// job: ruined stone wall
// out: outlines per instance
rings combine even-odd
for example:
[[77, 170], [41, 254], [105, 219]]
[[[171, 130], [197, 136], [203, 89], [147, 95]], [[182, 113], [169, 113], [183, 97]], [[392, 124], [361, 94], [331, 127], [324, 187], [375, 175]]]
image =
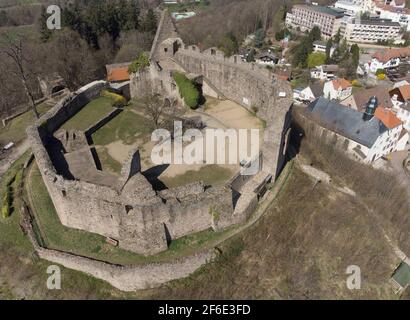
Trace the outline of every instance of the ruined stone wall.
[[228, 218], [232, 216], [233, 208], [231, 191], [223, 188], [192, 188], [188, 193], [181, 188], [174, 191], [170, 190], [162, 198], [153, 191], [152, 187], [142, 175], [138, 172], [140, 167], [135, 161], [135, 157], [130, 158], [127, 174], [119, 180], [124, 186], [118, 189], [92, 183], [82, 180], [69, 180], [58, 174], [54, 167], [47, 148], [49, 139], [60, 126], [89, 102], [98, 96], [101, 89], [106, 85], [102, 82], [96, 82], [86, 87], [59, 103], [27, 131], [42, 176], [62, 224], [66, 226], [95, 233], [112, 238], [117, 239], [120, 247], [144, 254], [153, 254], [166, 250], [168, 241], [189, 234], [205, 230], [213, 226], [213, 218], [209, 211], [212, 205], [225, 213]]
[[171, 262], [166, 262], [150, 263], [126, 266], [113, 264], [89, 258], [79, 256], [66, 252], [43, 248], [38, 242], [34, 233], [31, 221], [32, 219], [28, 210], [23, 206], [22, 214], [21, 225], [29, 240], [40, 258], [59, 264], [74, 270], [80, 271], [105, 281], [120, 290], [127, 291], [132, 291], [157, 287], [166, 282], [181, 278], [188, 276], [217, 256], [213, 250], [204, 250], [193, 255], [177, 259]]
[[58, 215], [63, 225], [70, 227], [89, 231], [112, 237], [118, 237], [119, 233], [119, 215], [124, 209], [118, 201], [118, 193], [114, 190], [110, 188], [96, 185], [82, 181], [67, 180], [62, 176], [57, 174], [49, 155], [46, 147], [49, 138], [59, 127], [84, 106], [92, 100], [99, 96], [101, 89], [105, 87], [105, 82], [95, 82], [88, 86], [83, 88], [59, 102], [58, 104], [37, 121], [36, 125], [29, 127], [27, 131], [36, 160], [46, 186], [55, 207]]
[[262, 69], [253, 64], [243, 63], [238, 55], [228, 58], [220, 55], [216, 49], [211, 49], [200, 52], [198, 47], [182, 45], [174, 56], [174, 60], [178, 62], [184, 69], [191, 73], [201, 74], [214, 86], [223, 93], [225, 97], [242, 105], [251, 111], [256, 111], [262, 118], [266, 117], [269, 106], [274, 103], [278, 91], [272, 86], [273, 76], [267, 69]]
[[277, 176], [284, 164], [285, 158], [284, 147], [286, 143], [285, 136], [287, 129], [290, 125], [290, 116], [289, 111], [291, 104], [292, 92], [289, 83], [276, 78], [269, 70], [241, 61], [240, 56], [225, 57], [217, 49], [210, 49], [200, 52], [197, 46], [186, 46], [182, 44], [172, 59], [188, 72], [200, 74], [223, 94], [227, 98], [238, 103], [257, 115], [266, 122], [265, 134], [262, 147], [263, 157], [263, 170]]

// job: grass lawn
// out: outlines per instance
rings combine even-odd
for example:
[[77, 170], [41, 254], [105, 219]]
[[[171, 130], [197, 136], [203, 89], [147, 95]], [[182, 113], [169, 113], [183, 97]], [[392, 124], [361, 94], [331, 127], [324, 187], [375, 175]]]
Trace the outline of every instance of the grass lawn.
[[64, 124], [61, 128], [68, 130], [72, 129], [85, 131], [87, 129], [114, 110], [113, 106], [114, 102], [113, 98], [105, 97], [99, 97], [89, 103], [85, 106], [76, 114], [66, 122]]
[[165, 177], [160, 177], [161, 181], [169, 188], [172, 188], [188, 184], [193, 182], [202, 180], [205, 185], [215, 185], [226, 182], [228, 180], [233, 176], [233, 172], [229, 169], [216, 165], [208, 165], [203, 167], [197, 171], [190, 170], [183, 174], [171, 178]]
[[150, 124], [148, 120], [142, 116], [135, 113], [126, 108], [125, 110], [112, 120], [92, 135], [93, 140], [95, 145], [106, 145], [116, 141], [121, 140], [125, 144], [133, 144], [140, 135], [147, 134], [151, 134], [151, 128]]
[[104, 147], [98, 147], [96, 149], [102, 168], [103, 171], [108, 171], [114, 173], [120, 174], [121, 173], [122, 165], [117, 161], [110, 156], [106, 148]]
[[[6, 127], [0, 127], [0, 143], [5, 144], [11, 142], [18, 143], [26, 137], [26, 133], [25, 131], [28, 126], [34, 123], [36, 119], [34, 114], [32, 110], [30, 110], [15, 118], [8, 123]], [[44, 103], [37, 106], [38, 112], [42, 115], [51, 108]]]
[[[18, 252], [26, 253], [31, 250], [31, 245], [22, 235], [21, 231], [19, 227], [20, 215], [20, 206], [15, 196], [12, 199], [12, 205], [13, 209], [10, 217], [6, 219], [0, 216], [0, 246], [7, 246], [15, 247]], [[21, 171], [25, 161], [28, 159], [29, 153], [27, 152], [18, 160], [14, 163], [2, 178], [1, 187], [1, 194], [0, 201], [2, 201], [5, 192], [6, 186], [9, 182], [13, 180], [17, 173], [17, 172]], [[16, 187], [14, 182], [11, 187]]]

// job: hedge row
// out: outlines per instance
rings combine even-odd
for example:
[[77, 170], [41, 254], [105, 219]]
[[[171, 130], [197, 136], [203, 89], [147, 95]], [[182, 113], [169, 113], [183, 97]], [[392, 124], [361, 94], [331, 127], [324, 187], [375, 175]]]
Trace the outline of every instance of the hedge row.
[[191, 108], [195, 108], [199, 105], [200, 94], [198, 90], [191, 80], [187, 78], [184, 74], [178, 72], [174, 72], [173, 77], [179, 89], [179, 91], [186, 104]]
[[111, 98], [114, 100], [114, 106], [118, 108], [120, 108], [126, 105], [127, 104], [127, 100], [122, 95], [106, 90], [102, 90], [101, 92], [101, 96]]

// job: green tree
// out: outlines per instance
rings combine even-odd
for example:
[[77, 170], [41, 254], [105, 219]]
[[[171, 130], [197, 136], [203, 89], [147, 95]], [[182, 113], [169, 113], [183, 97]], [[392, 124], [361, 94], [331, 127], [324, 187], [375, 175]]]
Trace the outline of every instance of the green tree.
[[238, 52], [239, 46], [236, 38], [231, 32], [227, 34], [222, 38], [218, 47], [224, 53], [226, 57], [232, 56], [234, 54]]
[[339, 45], [341, 38], [341, 32], [339, 28], [335, 36], [334, 37], [334, 43], [337, 45]]
[[253, 49], [251, 49], [246, 58], [246, 61], [249, 62], [254, 62], [255, 60], [255, 50]]
[[329, 64], [332, 62], [331, 51], [331, 50], [333, 46], [333, 42], [332, 38], [329, 38], [326, 44], [326, 63]]
[[40, 38], [42, 42], [47, 42], [50, 38], [52, 34], [52, 32], [47, 26], [47, 20], [49, 16], [48, 15], [44, 6], [42, 6], [41, 11], [41, 13], [38, 22], [39, 28]]
[[310, 53], [308, 57], [308, 61], [307, 63], [309, 68], [313, 68], [317, 66], [325, 64], [326, 60], [326, 56], [324, 53], [316, 52], [312, 52], [314, 53]]
[[103, 18], [103, 30], [107, 32], [110, 36], [112, 40], [113, 44], [117, 40], [120, 34], [121, 30], [120, 22], [119, 17], [119, 13], [115, 4], [110, 2], [106, 4], [105, 10], [105, 14]]
[[318, 26], [314, 26], [309, 33], [310, 41], [311, 39], [312, 43], [315, 41], [317, 41], [321, 39], [321, 31], [319, 27]]
[[128, 71], [130, 73], [134, 73], [139, 72], [144, 70], [151, 65], [150, 64], [149, 58], [145, 53], [141, 53], [130, 65]]
[[289, 29], [285, 28], [275, 33], [275, 38], [278, 42], [279, 41], [283, 40], [286, 36], [290, 35]]
[[266, 34], [264, 29], [260, 28], [255, 33], [254, 43], [255, 47], [259, 48], [263, 45], [265, 40]]
[[[140, 24], [139, 20], [140, 10], [138, 3], [136, 0], [132, 0], [128, 2], [127, 11], [127, 21], [125, 26], [125, 30], [129, 30], [138, 29]], [[156, 22], [155, 20], [155, 24], [156, 26]]]
[[156, 32], [157, 24], [157, 19], [152, 9], [149, 9], [143, 21], [142, 26], [143, 31], [155, 33]]
[[357, 44], [353, 44], [350, 49], [351, 54], [352, 58], [352, 63], [355, 68], [356, 70], [359, 64], [360, 52], [359, 46]]

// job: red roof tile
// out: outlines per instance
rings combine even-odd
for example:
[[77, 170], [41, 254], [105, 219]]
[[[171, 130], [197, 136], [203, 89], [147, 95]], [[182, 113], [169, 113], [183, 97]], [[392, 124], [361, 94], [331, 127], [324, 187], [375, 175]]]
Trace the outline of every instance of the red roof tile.
[[382, 107], [378, 107], [375, 112], [375, 117], [381, 121], [382, 121], [385, 126], [390, 129], [394, 128], [402, 124], [402, 122], [396, 116], [392, 111]]
[[107, 74], [107, 81], [111, 82], [112, 81], [126, 81], [130, 79], [130, 77], [128, 71], [128, 66], [126, 66], [124, 67], [112, 68]]
[[339, 79], [332, 80], [333, 87], [337, 90], [340, 88], [343, 89], [347, 89], [345, 88], [351, 87], [351, 86], [350, 82], [343, 78], [337, 78]]

